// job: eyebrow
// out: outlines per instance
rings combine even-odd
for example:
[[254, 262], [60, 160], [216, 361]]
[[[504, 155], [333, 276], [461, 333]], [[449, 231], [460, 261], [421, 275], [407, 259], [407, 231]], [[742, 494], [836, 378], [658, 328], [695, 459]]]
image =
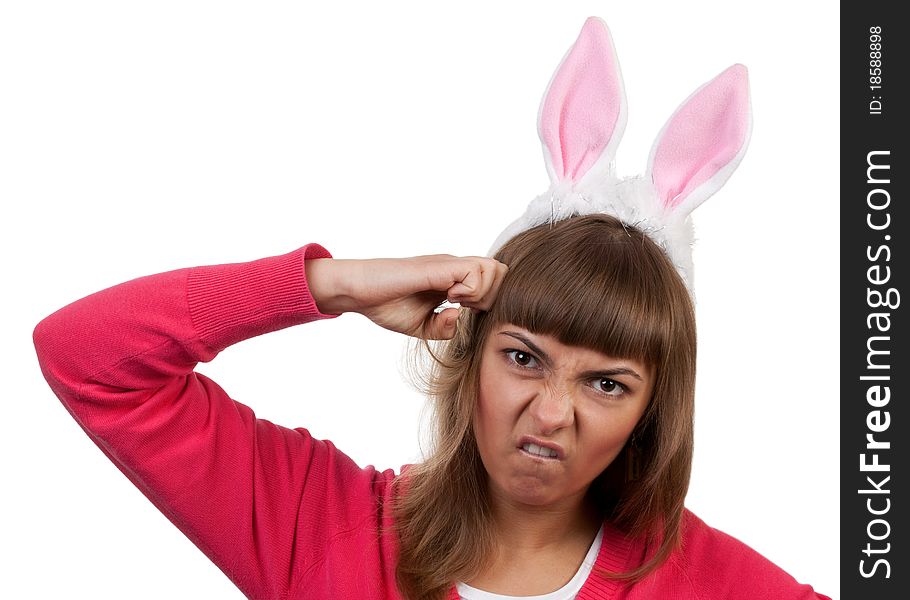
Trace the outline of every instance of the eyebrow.
[[[522, 342], [541, 358], [548, 367], [553, 367], [553, 362], [549, 355], [527, 337], [521, 333], [510, 331], [502, 331], [499, 335], [507, 335]], [[583, 376], [603, 376], [626, 375], [633, 377], [638, 380], [643, 382], [643, 378], [635, 371], [627, 367], [615, 367], [617, 368], [585, 372]]]

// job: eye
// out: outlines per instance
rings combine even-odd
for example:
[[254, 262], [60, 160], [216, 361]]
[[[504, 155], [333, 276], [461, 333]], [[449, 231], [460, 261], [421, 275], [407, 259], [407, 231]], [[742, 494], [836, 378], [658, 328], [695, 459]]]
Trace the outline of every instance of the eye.
[[[608, 377], [602, 376], [591, 379], [593, 388], [601, 395], [612, 397], [619, 397], [629, 392], [629, 388], [625, 385]], [[507, 358], [507, 360], [517, 368], [527, 370], [538, 370], [538, 360], [534, 355], [527, 351], [518, 349], [507, 349], [502, 351]]]
[[514, 349], [509, 349], [504, 351], [504, 354], [509, 357], [509, 361], [521, 368], [530, 369], [534, 369], [534, 366], [529, 366], [529, 362], [536, 364], [537, 359], [533, 355], [526, 351]]
[[[626, 386], [614, 380], [604, 377], [600, 377], [593, 380], [595, 389], [604, 394], [610, 396], [619, 396], [625, 393], [627, 390]], [[598, 384], [604, 384], [602, 388], [597, 388]]]

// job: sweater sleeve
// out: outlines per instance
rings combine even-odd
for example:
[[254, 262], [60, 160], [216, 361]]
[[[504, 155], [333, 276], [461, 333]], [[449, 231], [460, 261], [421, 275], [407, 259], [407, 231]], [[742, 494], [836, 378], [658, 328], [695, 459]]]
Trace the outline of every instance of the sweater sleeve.
[[[685, 537], [681, 563], [687, 579], [693, 584], [699, 598], [736, 598], [744, 600], [832, 600], [828, 597], [815, 591], [810, 585], [799, 583], [795, 578], [765, 557], [741, 541], [706, 524], [690, 512], [686, 510], [686, 526], [688, 532]], [[659, 597], [673, 597], [668, 595]]]
[[305, 428], [289, 429], [258, 418], [250, 408], [230, 398], [216, 382], [193, 370], [198, 362], [210, 362], [221, 350], [243, 340], [298, 324], [335, 317], [320, 312], [307, 286], [304, 260], [332, 256], [319, 244], [310, 244], [289, 253], [248, 262], [186, 268], [135, 279], [98, 292], [63, 307], [41, 321], [32, 334], [41, 370], [53, 391], [83, 430], [133, 484], [250, 598], [285, 598], [303, 572], [323, 559], [328, 539], [367, 520], [374, 511], [377, 472], [371, 467], [362, 469], [327, 441], [315, 440]]

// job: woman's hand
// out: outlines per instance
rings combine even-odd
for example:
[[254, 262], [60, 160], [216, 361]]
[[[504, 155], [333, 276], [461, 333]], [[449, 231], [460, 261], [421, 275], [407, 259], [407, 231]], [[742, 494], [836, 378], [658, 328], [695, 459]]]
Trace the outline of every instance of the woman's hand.
[[476, 310], [487, 310], [492, 306], [508, 267], [495, 259], [475, 256], [459, 257], [445, 254], [396, 259], [311, 259], [305, 261], [308, 285], [320, 311], [327, 314], [340, 314], [344, 312], [358, 312], [384, 328], [411, 336], [432, 339], [451, 339], [455, 333], [458, 309], [448, 308], [438, 313], [433, 311], [445, 300]]

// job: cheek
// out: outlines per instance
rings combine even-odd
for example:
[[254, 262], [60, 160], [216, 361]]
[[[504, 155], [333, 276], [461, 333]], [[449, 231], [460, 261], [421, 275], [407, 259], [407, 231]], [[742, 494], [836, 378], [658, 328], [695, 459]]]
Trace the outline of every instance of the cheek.
[[508, 438], [508, 432], [503, 429], [495, 404], [494, 396], [489, 395], [489, 389], [485, 390], [481, 389], [474, 411], [472, 420], [475, 439], [480, 458], [486, 473], [498, 472], [497, 466], [498, 462], [497, 458], [502, 451], [502, 446], [497, 442]]
[[479, 397], [475, 406], [472, 419], [472, 424], [476, 440], [481, 449], [485, 446], [486, 439], [489, 437], [487, 431], [487, 423], [489, 419], [486, 415], [484, 401]]
[[501, 407], [497, 401], [498, 395], [493, 389], [482, 380], [478, 399], [474, 410], [473, 421], [474, 429], [480, 445], [484, 446], [489, 439], [495, 435], [501, 421]]
[[639, 417], [638, 411], [631, 411], [625, 414], [614, 411], [602, 411], [595, 415], [590, 415], [580, 422], [590, 424], [579, 432], [586, 454], [595, 470], [605, 468], [613, 461], [620, 452], [637, 424]]
[[496, 445], [496, 441], [508, 440], [518, 414], [516, 407], [515, 396], [516, 390], [511, 387], [506, 379], [490, 368], [481, 368], [479, 384], [479, 395], [474, 409], [473, 424], [478, 443], [481, 448], [491, 448]]
[[621, 435], [602, 439], [597, 449], [595, 450], [598, 455], [602, 457], [602, 468], [608, 466], [616, 457], [620, 453], [628, 438], [628, 435]]

